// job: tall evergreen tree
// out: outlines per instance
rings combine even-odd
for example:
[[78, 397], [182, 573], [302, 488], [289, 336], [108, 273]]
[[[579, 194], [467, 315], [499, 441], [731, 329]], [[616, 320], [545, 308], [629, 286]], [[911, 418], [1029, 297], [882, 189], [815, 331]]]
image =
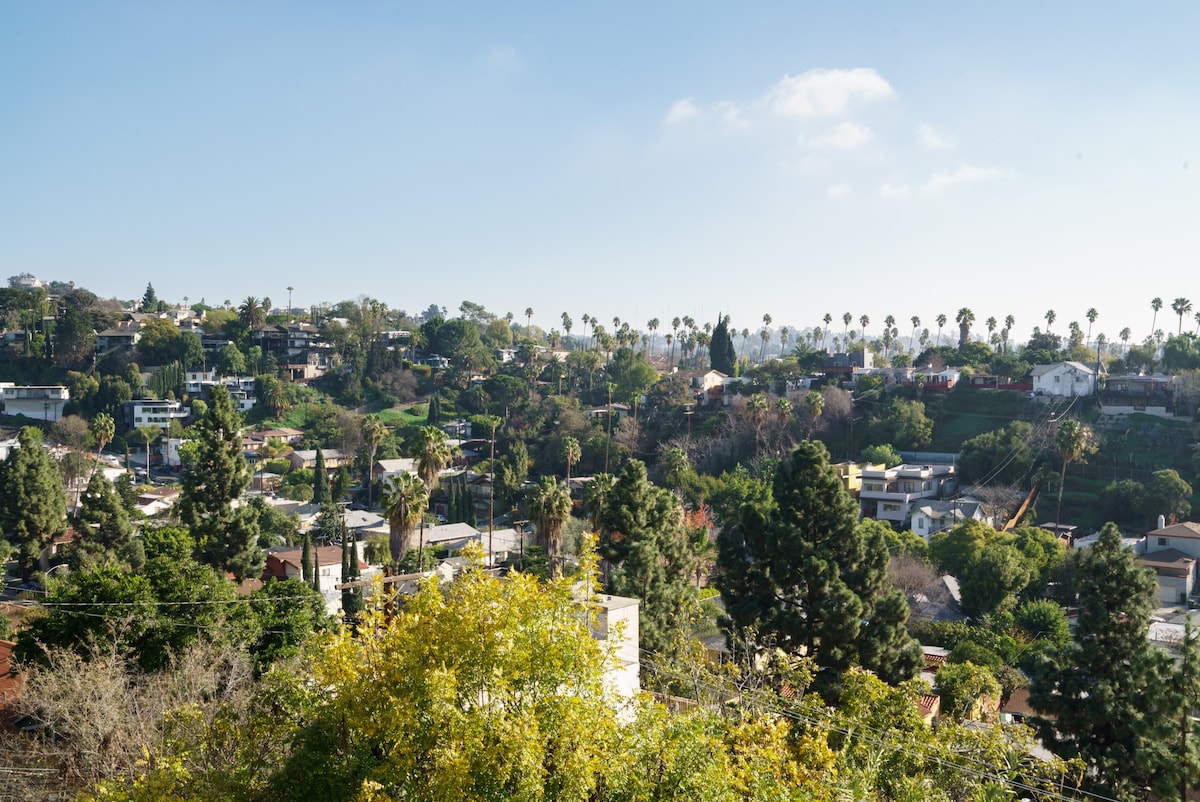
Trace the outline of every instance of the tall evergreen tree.
[[87, 554], [117, 557], [139, 568], [144, 561], [144, 555], [139, 542], [136, 551], [131, 549], [133, 529], [128, 513], [114, 487], [103, 475], [95, 474], [90, 480], [81, 501], [79, 516], [82, 532], [76, 551], [81, 558]]
[[306, 530], [303, 536], [302, 544], [301, 565], [302, 579], [305, 584], [311, 585], [313, 580], [312, 545], [311, 537], [310, 533]]
[[613, 566], [606, 583], [611, 594], [640, 598], [639, 632], [642, 644], [651, 651], [670, 653], [688, 632], [696, 610], [694, 591], [690, 583], [693, 559], [679, 500], [673, 493], [649, 483], [644, 464], [635, 460], [627, 464], [603, 500], [597, 518], [600, 535], [599, 553]]
[[317, 504], [326, 504], [332, 502], [332, 497], [328, 474], [322, 450], [319, 447], [316, 451], [313, 487], [314, 491], [313, 502]]
[[42, 432], [35, 427], [23, 427], [18, 434], [18, 445], [0, 466], [0, 534], [15, 548], [24, 579], [28, 579], [43, 549], [66, 531], [66, 499], [61, 477], [52, 457], [42, 446]]
[[735, 374], [736, 360], [736, 353], [733, 343], [733, 339], [729, 331], [729, 315], [719, 316], [718, 323], [713, 328], [709, 347], [711, 368], [731, 376]]
[[213, 567], [230, 571], [239, 581], [260, 575], [266, 559], [258, 543], [259, 527], [256, 511], [249, 504], [233, 508], [233, 503], [250, 483], [251, 474], [241, 448], [240, 422], [226, 388], [217, 386], [212, 389], [207, 409], [193, 427], [197, 435], [183, 455], [184, 468], [181, 480], [182, 492], [179, 504], [180, 518], [196, 540], [199, 557]]
[[736, 525], [723, 532], [718, 542], [719, 586], [731, 621], [739, 628], [755, 627], [761, 634], [773, 636], [780, 647], [809, 654], [823, 670], [820, 684], [832, 690], [844, 671], [859, 662], [890, 682], [912, 677], [920, 665], [920, 646], [906, 633], [907, 607], [902, 596], [885, 584], [888, 550], [877, 528], [856, 526], [857, 508], [830, 465], [824, 444], [804, 441], [777, 470], [769, 502], [744, 504]]
[[430, 399], [427, 412], [427, 425], [432, 426], [439, 426], [441, 418], [441, 401], [439, 392], [434, 392]]
[[[352, 535], [347, 529], [343, 518], [341, 526], [342, 542], [342, 583], [356, 582], [361, 576], [358, 560], [357, 548]], [[342, 588], [342, 610], [347, 622], [354, 622], [365, 607], [362, 588]]]
[[148, 283], [142, 301], [141, 311], [147, 313], [157, 312], [159, 304], [155, 291], [151, 283]]
[[1046, 651], [1033, 665], [1030, 704], [1048, 717], [1034, 722], [1045, 743], [1061, 756], [1082, 758], [1099, 791], [1119, 799], [1143, 799], [1142, 788], [1153, 785], [1170, 795], [1177, 757], [1172, 752], [1177, 734], [1170, 687], [1171, 662], [1168, 656], [1148, 642], [1147, 634], [1155, 597], [1156, 581], [1152, 570], [1138, 566], [1133, 552], [1125, 547], [1114, 523], [1104, 525], [1098, 541], [1077, 560], [1076, 583], [1081, 609], [1073, 641]]

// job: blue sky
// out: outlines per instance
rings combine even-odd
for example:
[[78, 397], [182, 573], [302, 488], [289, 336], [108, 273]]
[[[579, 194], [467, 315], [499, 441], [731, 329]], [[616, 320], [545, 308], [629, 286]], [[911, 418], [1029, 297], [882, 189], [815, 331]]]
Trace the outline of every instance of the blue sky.
[[498, 314], [535, 309], [534, 323], [557, 325], [561, 312], [633, 321], [731, 313], [735, 326], [755, 328], [764, 313], [793, 328], [818, 324], [824, 312], [870, 316], [875, 334], [889, 313], [905, 333], [914, 314], [932, 329], [935, 316], [969, 305], [979, 321], [1012, 314], [1023, 337], [1053, 307], [1059, 332], [1094, 306], [1110, 340], [1126, 325], [1138, 340], [1150, 332], [1150, 298], [1200, 297], [1200, 67], [1194, 42], [1200, 11], [1196, 4], [1028, 3], [535, 4], [14, 2], [4, 5], [0, 39], [0, 274], [72, 280], [105, 296], [137, 297], [151, 280], [161, 298], [213, 302], [255, 295], [283, 304], [291, 284], [297, 305], [369, 295], [409, 311], [476, 300]]

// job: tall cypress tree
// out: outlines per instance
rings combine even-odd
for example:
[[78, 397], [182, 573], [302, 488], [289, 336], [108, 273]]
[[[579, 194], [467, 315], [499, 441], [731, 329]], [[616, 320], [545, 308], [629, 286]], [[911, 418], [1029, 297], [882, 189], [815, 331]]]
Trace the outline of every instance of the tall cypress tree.
[[709, 349], [711, 368], [731, 376], [735, 374], [736, 364], [736, 353], [729, 330], [729, 315], [719, 316], [718, 322], [712, 330]]
[[[348, 583], [358, 580], [361, 576], [358, 563], [357, 548], [352, 535], [347, 530], [343, 520], [342, 527], [342, 583]], [[355, 620], [364, 608], [362, 588], [342, 588], [342, 607], [344, 615], [349, 622]]]
[[690, 580], [694, 559], [684, 524], [681, 504], [675, 495], [648, 482], [645, 465], [636, 459], [627, 464], [606, 497], [598, 518], [601, 536], [598, 553], [613, 566], [608, 578], [608, 591], [616, 595], [640, 598], [642, 602], [639, 612], [639, 632], [642, 644], [651, 651], [670, 653], [687, 633], [696, 610], [695, 594]]
[[328, 475], [322, 450], [316, 449], [313, 487], [314, 491], [313, 502], [319, 504], [326, 504], [331, 502], [332, 498]]
[[180, 519], [190, 530], [196, 541], [199, 558], [213, 567], [231, 572], [239, 581], [261, 575], [266, 558], [258, 543], [259, 529], [256, 511], [249, 504], [233, 508], [233, 503], [250, 483], [250, 471], [243, 454], [239, 419], [225, 387], [216, 386], [212, 390], [205, 414], [195, 423], [196, 437], [183, 455], [184, 469], [181, 480], [182, 492], [179, 504]]
[[435, 391], [430, 399], [427, 412], [427, 425], [436, 426], [440, 425], [441, 413], [441, 401], [439, 392]]
[[1178, 733], [1173, 701], [1170, 658], [1146, 640], [1157, 586], [1153, 571], [1137, 565], [1135, 554], [1124, 546], [1116, 526], [1110, 522], [1102, 528], [1099, 540], [1078, 558], [1076, 581], [1081, 610], [1072, 641], [1042, 654], [1033, 667], [1029, 701], [1035, 709], [1056, 719], [1035, 719], [1035, 724], [1045, 743], [1062, 757], [1081, 757], [1102, 793], [1121, 799], [1141, 798], [1140, 789], [1149, 785], [1170, 795], [1178, 756], [1173, 754]]
[[302, 579], [305, 584], [312, 584], [313, 580], [312, 547], [311, 534], [306, 530], [303, 536], [301, 562]]
[[824, 669], [821, 678], [824, 689], [834, 690], [843, 671], [859, 662], [890, 682], [912, 677], [921, 663], [920, 647], [906, 632], [907, 606], [898, 591], [886, 590], [887, 547], [874, 529], [865, 534], [857, 525], [857, 507], [828, 462], [828, 452], [820, 442], [803, 442], [777, 470], [769, 502], [744, 504], [736, 525], [723, 532], [718, 542], [719, 586], [732, 624], [773, 636], [781, 648], [807, 653]]
[[43, 549], [66, 531], [66, 499], [61, 477], [52, 457], [42, 446], [42, 432], [35, 427], [24, 427], [18, 434], [18, 446], [0, 466], [0, 533], [17, 549], [17, 557], [24, 579], [28, 579]]

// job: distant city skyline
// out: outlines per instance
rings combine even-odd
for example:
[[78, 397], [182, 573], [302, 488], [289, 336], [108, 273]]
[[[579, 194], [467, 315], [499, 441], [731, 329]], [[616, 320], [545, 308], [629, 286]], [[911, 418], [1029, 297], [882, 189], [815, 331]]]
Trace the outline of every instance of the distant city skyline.
[[461, 4], [422, 8], [402, 4], [64, 3], [11, 5], [0, 38], [0, 272], [75, 282], [107, 297], [138, 298], [150, 280], [161, 299], [240, 303], [248, 294], [302, 307], [368, 295], [411, 313], [470, 300], [550, 329], [563, 313], [629, 320], [636, 328], [688, 314], [702, 324], [729, 312], [737, 328], [759, 329], [765, 312], [779, 325], [805, 329], [848, 311], [877, 336], [890, 313], [906, 344], [914, 314], [929, 328], [969, 306], [979, 333], [988, 317], [1016, 317], [1015, 338], [1023, 342], [1054, 308], [1056, 334], [1097, 309], [1093, 332], [1115, 342], [1125, 326], [1137, 343], [1151, 333], [1151, 297], [1163, 297], [1156, 328], [1175, 333], [1174, 298], [1200, 299], [1196, 267], [1200, 250], [1200, 59], [1191, 40], [1200, 12], [1193, 4], [1103, 7], [1084, 2], [827, 6], [804, 4]]

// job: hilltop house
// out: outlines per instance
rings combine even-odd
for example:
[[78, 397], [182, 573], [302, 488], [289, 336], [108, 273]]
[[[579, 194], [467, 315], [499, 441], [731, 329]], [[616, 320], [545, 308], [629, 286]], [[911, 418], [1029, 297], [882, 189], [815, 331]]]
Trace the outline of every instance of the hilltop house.
[[1147, 534], [1145, 541], [1145, 552], [1139, 557], [1139, 563], [1155, 571], [1158, 584], [1157, 598], [1164, 606], [1185, 603], [1195, 590], [1198, 576], [1197, 567], [1200, 562], [1200, 524], [1192, 522], [1181, 522], [1153, 530]]
[[3, 387], [4, 412], [9, 415], [21, 416], [48, 421], [58, 421], [62, 416], [63, 407], [70, 399], [70, 391], [66, 386], [36, 385], [19, 386], [8, 384]]
[[1036, 366], [1031, 371], [1033, 390], [1037, 395], [1066, 397], [1077, 396], [1090, 396], [1096, 392], [1096, 370], [1079, 362], [1068, 361]]
[[903, 464], [892, 468], [869, 467], [862, 470], [862, 484], [859, 497], [863, 517], [893, 521], [901, 525], [909, 524], [916, 502], [939, 499], [957, 487], [956, 470], [954, 465], [942, 464], [909, 465]]

